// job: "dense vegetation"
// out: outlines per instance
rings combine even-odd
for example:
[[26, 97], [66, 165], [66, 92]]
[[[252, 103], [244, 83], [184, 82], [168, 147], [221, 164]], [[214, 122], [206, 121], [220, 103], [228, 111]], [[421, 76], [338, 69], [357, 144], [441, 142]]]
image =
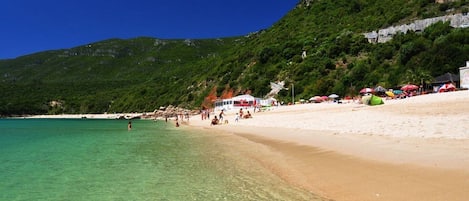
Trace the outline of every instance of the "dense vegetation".
[[[363, 33], [424, 18], [444, 15], [454, 12], [468, 12], [469, 1], [461, 0], [444, 4], [435, 4], [433, 0], [385, 0], [381, 1], [363, 0], [312, 1], [304, 0], [282, 19], [270, 28], [243, 37], [203, 40], [161, 40], [153, 38], [139, 38], [127, 40], [113, 39], [70, 49], [42, 52], [9, 60], [0, 60], [0, 115], [23, 114], [88, 113], [148, 111], [170, 104], [198, 108], [209, 94], [215, 92], [218, 96], [231, 90], [234, 94], [250, 93], [260, 97], [270, 92], [269, 82], [285, 81], [287, 86], [294, 84], [296, 96], [302, 98], [326, 94], [355, 95], [362, 87], [373, 86], [396, 87], [405, 83], [429, 83], [433, 77], [448, 72], [457, 73], [459, 67], [464, 65], [469, 56], [469, 29], [453, 28], [447, 23], [437, 23], [419, 33], [398, 34], [390, 42], [379, 44], [369, 44], [364, 37]], [[278, 95], [280, 100], [289, 101], [289, 91], [284, 90]], [[307, 52], [307, 58], [300, 57], [303, 51]]]
[[0, 61], [2, 80], [0, 87], [2, 98], [0, 102], [0, 110], [1, 114], [85, 113], [152, 111], [160, 106], [172, 104], [193, 103], [196, 95], [191, 95], [197, 83], [193, 82], [192, 76], [202, 73], [208, 69], [206, 61], [213, 57], [222, 57], [225, 46], [233, 46], [235, 38], [212, 40], [161, 40], [150, 38], [137, 38], [129, 40], [121, 40], [115, 39], [70, 49], [45, 52], [29, 55], [12, 60]]

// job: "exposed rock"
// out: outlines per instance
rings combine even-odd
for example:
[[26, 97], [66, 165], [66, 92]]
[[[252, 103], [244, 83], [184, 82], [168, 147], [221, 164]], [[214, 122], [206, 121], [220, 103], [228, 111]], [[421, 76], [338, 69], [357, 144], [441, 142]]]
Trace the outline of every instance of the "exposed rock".
[[142, 115], [141, 118], [146, 119], [157, 119], [174, 118], [181, 115], [187, 116], [188, 115], [193, 116], [191, 115], [196, 115], [200, 114], [200, 111], [198, 110], [191, 110], [183, 108], [181, 108], [171, 105], [170, 105], [166, 107], [161, 107], [158, 109], [157, 109], [152, 113]]

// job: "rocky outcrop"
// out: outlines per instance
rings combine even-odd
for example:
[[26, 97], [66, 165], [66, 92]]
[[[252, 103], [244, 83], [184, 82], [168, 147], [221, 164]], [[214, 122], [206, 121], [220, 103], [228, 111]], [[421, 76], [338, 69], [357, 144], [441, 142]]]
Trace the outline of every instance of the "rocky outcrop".
[[157, 109], [152, 113], [143, 114], [141, 118], [148, 119], [158, 119], [175, 118], [182, 115], [183, 115], [185, 119], [187, 115], [191, 116], [200, 114], [200, 111], [196, 110], [192, 110], [181, 108], [174, 106], [170, 105], [166, 107], [161, 107]]

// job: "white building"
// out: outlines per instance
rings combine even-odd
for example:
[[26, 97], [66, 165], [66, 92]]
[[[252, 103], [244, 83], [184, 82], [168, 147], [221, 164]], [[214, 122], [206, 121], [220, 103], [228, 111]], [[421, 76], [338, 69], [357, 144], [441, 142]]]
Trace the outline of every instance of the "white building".
[[267, 107], [276, 104], [276, 99], [272, 98], [266, 99], [256, 98], [250, 95], [241, 95], [228, 99], [219, 99], [215, 102], [215, 106], [214, 111], [219, 111], [223, 110], [227, 111], [234, 110], [238, 110], [241, 108], [247, 108], [247, 109], [255, 107]]
[[460, 72], [460, 88], [469, 88], [469, 61], [466, 61], [466, 66], [462, 67], [459, 68]]
[[256, 106], [258, 102], [256, 98], [250, 95], [241, 95], [228, 99], [218, 99], [215, 103], [215, 111], [228, 110], [243, 108], [248, 108]]

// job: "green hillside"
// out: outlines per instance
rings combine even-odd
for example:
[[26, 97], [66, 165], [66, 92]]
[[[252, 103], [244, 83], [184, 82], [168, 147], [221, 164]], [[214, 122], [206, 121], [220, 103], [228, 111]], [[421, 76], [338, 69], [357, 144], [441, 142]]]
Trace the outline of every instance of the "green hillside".
[[[232, 91], [236, 94], [251, 93], [255, 96], [263, 96], [270, 91], [269, 82], [285, 81], [288, 86], [294, 84], [296, 97], [307, 98], [316, 95], [335, 93], [342, 95], [354, 95], [363, 87], [380, 85], [386, 87], [395, 87], [408, 82], [417, 83], [430, 82], [432, 77], [448, 72], [457, 73], [459, 66], [463, 66], [469, 55], [469, 29], [453, 28], [447, 23], [437, 23], [420, 33], [399, 34], [387, 43], [371, 44], [364, 38], [363, 33], [394, 25], [409, 23], [413, 20], [469, 11], [469, 1], [462, 0], [444, 4], [435, 4], [433, 0], [385, 0], [381, 1], [363, 0], [312, 1], [303, 0], [284, 17], [270, 28], [245, 36], [229, 38], [201, 40], [162, 40], [154, 38], [139, 38], [127, 40], [112, 39], [69, 49], [42, 52], [9, 60], [0, 60], [0, 115], [25, 114], [87, 113], [152, 111], [156, 108], [171, 104], [198, 109], [207, 95], [214, 89], [219, 97], [225, 91]], [[289, 91], [283, 91], [278, 95], [280, 100], [289, 101]], [[307, 52], [307, 58], [300, 57], [303, 51]]]
[[[153, 111], [160, 106], [172, 104], [193, 103], [194, 97], [199, 95], [193, 88], [193, 76], [202, 73], [210, 68], [208, 61], [214, 58], [222, 57], [226, 48], [232, 46], [240, 39], [232, 38], [205, 40], [161, 40], [153, 38], [138, 38], [129, 40], [114, 39], [86, 45], [70, 49], [44, 52], [26, 56], [11, 60], [0, 61], [0, 71], [2, 78], [0, 87], [2, 98], [0, 102], [0, 110], [2, 114], [82, 113]], [[51, 108], [51, 100], [59, 104]]]

